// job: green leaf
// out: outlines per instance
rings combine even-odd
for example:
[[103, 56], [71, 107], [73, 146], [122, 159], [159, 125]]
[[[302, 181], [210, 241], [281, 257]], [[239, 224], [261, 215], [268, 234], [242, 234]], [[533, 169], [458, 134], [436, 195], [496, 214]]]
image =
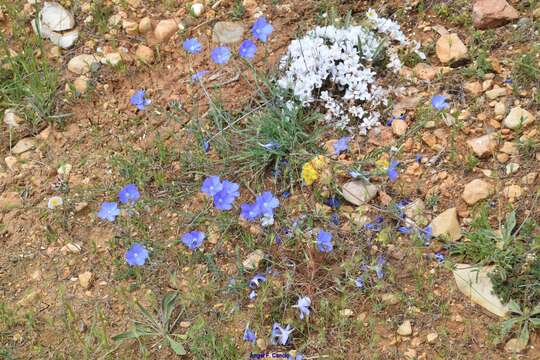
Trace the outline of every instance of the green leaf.
[[510, 331], [517, 322], [518, 322], [519, 318], [512, 318], [502, 322], [501, 327], [501, 333], [502, 337], [505, 337]]
[[178, 296], [178, 292], [172, 292], [170, 293], [169, 293], [163, 298], [161, 306], [162, 306], [163, 320], [164, 325], [169, 323], [171, 315], [175, 307], [174, 305], [176, 300]]
[[528, 344], [529, 340], [529, 332], [527, 324], [526, 324], [522, 327], [521, 332], [519, 338], [519, 340], [523, 342], [524, 345]]
[[522, 315], [522, 312], [520, 307], [514, 300], [510, 300], [509, 304], [508, 302], [508, 307], [512, 313], [514, 313]]
[[167, 336], [167, 339], [172, 350], [178, 355], [183, 355], [187, 354], [187, 353], [184, 347], [178, 342], [173, 339], [169, 336]]
[[505, 239], [503, 240], [507, 240], [511, 235], [512, 230], [513, 230], [516, 225], [516, 214], [514, 210], [507, 215], [505, 222], [504, 229], [504, 235]]
[[156, 333], [143, 326], [138, 325], [134, 325], [136, 326], [132, 329], [126, 332], [117, 335], [112, 338], [113, 341], [121, 341], [129, 339], [133, 339], [138, 338], [144, 336], [148, 336], [157, 335]]
[[540, 327], [540, 318], [530, 318], [529, 320], [534, 327]]

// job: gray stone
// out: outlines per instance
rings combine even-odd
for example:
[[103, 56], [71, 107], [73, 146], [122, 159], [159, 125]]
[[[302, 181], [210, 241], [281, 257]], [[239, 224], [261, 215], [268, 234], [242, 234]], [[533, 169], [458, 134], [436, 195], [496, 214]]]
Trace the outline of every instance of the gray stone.
[[376, 195], [378, 191], [378, 187], [377, 186], [361, 180], [356, 180], [345, 183], [342, 187], [342, 192], [345, 199], [351, 203], [355, 205], [359, 206], [368, 202], [373, 199]]
[[221, 21], [215, 24], [213, 30], [212, 40], [217, 43], [224, 44], [230, 44], [239, 42], [243, 39], [243, 35], [245, 30], [243, 24], [238, 22]]

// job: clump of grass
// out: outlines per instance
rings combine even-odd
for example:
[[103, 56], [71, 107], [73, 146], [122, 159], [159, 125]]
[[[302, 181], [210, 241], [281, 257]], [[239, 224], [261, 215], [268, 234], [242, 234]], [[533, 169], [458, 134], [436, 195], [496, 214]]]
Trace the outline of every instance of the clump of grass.
[[471, 262], [482, 265], [491, 265], [495, 267], [491, 275], [495, 292], [504, 303], [514, 299], [521, 306], [532, 306], [540, 297], [540, 284], [537, 280], [540, 276], [540, 249], [538, 245], [540, 238], [539, 225], [528, 219], [517, 227], [515, 211], [510, 212], [498, 229], [493, 229], [488, 220], [488, 207], [483, 207], [471, 225], [471, 229], [465, 236], [470, 241], [457, 243], [450, 246], [451, 253]]
[[275, 178], [279, 182], [286, 188], [291, 188], [300, 178], [300, 172], [303, 164], [315, 154], [319, 152], [317, 144], [324, 127], [320, 125], [318, 113], [295, 106], [289, 109], [281, 103], [272, 104], [250, 117], [244, 128], [233, 131], [232, 135], [236, 140], [236, 152], [230, 155], [232, 163], [236, 164], [235, 170], [238, 174], [242, 174], [252, 178], [260, 179], [270, 171]]
[[520, 85], [530, 85], [534, 83], [538, 83], [540, 78], [540, 68], [537, 62], [537, 55], [540, 50], [539, 46], [533, 46], [530, 51], [520, 56], [515, 60], [514, 65], [512, 71], [512, 79]]
[[0, 68], [0, 110], [12, 108], [30, 123], [32, 130], [37, 131], [48, 121], [52, 119], [57, 107], [57, 94], [59, 87], [59, 76], [57, 70], [52, 66], [44, 55], [45, 51], [42, 45], [42, 41], [36, 37], [32, 37], [22, 51], [16, 54], [10, 52], [5, 38], [0, 39], [0, 46], [5, 56], [3, 64]]
[[92, 19], [91, 26], [94, 30], [100, 34], [104, 34], [108, 32], [110, 27], [108, 23], [109, 19], [114, 12], [113, 6], [108, 4], [103, 0], [94, 0], [92, 5], [91, 12]]

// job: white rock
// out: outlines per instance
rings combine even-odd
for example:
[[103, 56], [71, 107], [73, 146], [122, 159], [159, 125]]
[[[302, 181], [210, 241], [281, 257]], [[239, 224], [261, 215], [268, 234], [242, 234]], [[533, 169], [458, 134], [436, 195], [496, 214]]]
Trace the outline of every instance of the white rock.
[[398, 136], [403, 136], [407, 132], [408, 126], [407, 122], [403, 120], [399, 119], [395, 119], [397, 120], [393, 120], [391, 126], [393, 133]]
[[120, 14], [113, 14], [113, 15], [109, 17], [108, 22], [109, 25], [113, 27], [120, 25], [122, 22], [122, 18]]
[[20, 140], [19, 140], [15, 146], [11, 149], [11, 152], [16, 155], [21, 154], [35, 148], [36, 146], [36, 142], [34, 138], [25, 138]]
[[243, 24], [239, 22], [220, 21], [215, 24], [213, 30], [212, 40], [217, 43], [222, 44], [230, 44], [239, 42], [243, 39], [243, 35], [245, 30]]
[[16, 169], [16, 165], [18, 161], [16, 157], [12, 156], [8, 156], [4, 158], [6, 165], [10, 171], [14, 171]]
[[91, 272], [87, 271], [86, 272], [79, 274], [78, 278], [80, 284], [83, 289], [88, 289], [91, 285], [93, 279], [93, 275]]
[[54, 2], [45, 2], [43, 6], [39, 15], [41, 20], [42, 24], [46, 25], [50, 30], [58, 32], [72, 29], [75, 25], [75, 19], [72, 13], [59, 4]]
[[159, 43], [163, 43], [168, 41], [175, 32], [178, 31], [178, 23], [172, 19], [164, 20], [159, 21], [154, 30], [154, 35], [156, 39]]
[[262, 250], [258, 249], [248, 255], [246, 259], [243, 262], [243, 266], [248, 270], [256, 270], [258, 267], [260, 262], [264, 257], [264, 253]]
[[476, 138], [468, 140], [467, 143], [471, 148], [476, 155], [480, 157], [491, 154], [495, 149], [497, 145], [496, 138], [493, 134], [489, 134]]
[[428, 343], [434, 343], [438, 337], [438, 334], [435, 332], [431, 333], [429, 333], [426, 338]]
[[154, 59], [154, 51], [150, 48], [144, 45], [139, 45], [135, 53], [136, 58], [139, 60], [144, 63], [149, 64], [153, 63]]
[[138, 27], [139, 32], [142, 34], [144, 34], [152, 30], [152, 23], [150, 18], [148, 17], [144, 17], [144, 18], [140, 20]]
[[484, 267], [478, 268], [473, 265], [461, 264], [456, 264], [456, 267], [453, 273], [456, 283], [460, 291], [468, 298], [475, 303], [481, 306], [497, 316], [503, 317], [507, 314], [509, 310], [507, 306], [502, 304], [500, 300], [493, 292], [493, 285], [488, 275], [493, 269], [493, 267]]
[[520, 167], [521, 166], [517, 163], [510, 163], [506, 165], [506, 174], [509, 175], [514, 173], [518, 171]]
[[488, 91], [487, 90], [485, 94], [488, 99], [493, 100], [497, 99], [499, 97], [504, 96], [508, 93], [507, 92], [506, 88], [503, 88], [497, 87], [493, 89]]
[[467, 204], [472, 205], [476, 203], [481, 200], [483, 200], [487, 198], [493, 194], [495, 189], [491, 184], [483, 180], [479, 179], [475, 179], [465, 185], [464, 190], [462, 194], [463, 199]]
[[460, 227], [459, 222], [457, 216], [457, 212], [456, 208], [450, 208], [445, 211], [432, 220], [431, 224], [432, 232], [432, 236], [439, 236], [444, 235], [449, 237], [453, 241], [459, 240], [462, 236]]
[[35, 19], [30, 22], [35, 33], [39, 35], [43, 38], [49, 39], [52, 43], [62, 48], [67, 49], [73, 46], [78, 39], [79, 35], [79, 31], [76, 29], [60, 33], [52, 30], [47, 26]]
[[439, 38], [436, 44], [436, 53], [439, 59], [443, 63], [448, 63], [457, 61], [463, 59], [467, 56], [467, 49], [456, 33], [443, 35]]
[[97, 66], [99, 66], [99, 60], [96, 56], [92, 55], [85, 54], [81, 54], [76, 56], [69, 61], [67, 66], [69, 71], [76, 74], [81, 75], [88, 73], [92, 69]]
[[510, 129], [517, 129], [521, 126], [524, 127], [534, 122], [535, 118], [530, 112], [519, 107], [513, 107], [507, 117], [503, 121], [503, 126]]
[[397, 333], [402, 336], [408, 336], [412, 335], [412, 326], [410, 321], [409, 320], [405, 320], [398, 328]]
[[101, 63], [104, 64], [111, 64], [109, 65], [115, 66], [122, 62], [122, 58], [120, 54], [121, 53], [114, 52], [112, 53], [108, 53], [103, 56], [103, 58], [101, 58]]
[[339, 316], [346, 317], [350, 317], [354, 314], [353, 310], [349, 309], [343, 309], [341, 310], [340, 310], [339, 314], [341, 315]]
[[196, 17], [198, 17], [203, 13], [204, 9], [204, 5], [200, 3], [196, 3], [191, 5], [191, 14]]
[[373, 199], [376, 195], [378, 191], [378, 186], [374, 185], [361, 180], [355, 180], [345, 183], [342, 187], [342, 192], [345, 199], [351, 203], [358, 206], [368, 202]]
[[495, 115], [498, 116], [504, 116], [506, 113], [506, 108], [505, 104], [501, 102], [497, 102], [495, 105], [494, 110]]

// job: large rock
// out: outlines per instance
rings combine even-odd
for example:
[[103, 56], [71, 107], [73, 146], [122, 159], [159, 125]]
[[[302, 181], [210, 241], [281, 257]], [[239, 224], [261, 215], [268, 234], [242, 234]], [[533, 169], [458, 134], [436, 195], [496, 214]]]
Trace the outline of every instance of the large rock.
[[494, 134], [488, 134], [480, 137], [471, 139], [466, 142], [469, 146], [478, 157], [482, 157], [493, 153], [496, 148], [497, 144], [496, 138]]
[[159, 43], [163, 43], [167, 42], [178, 29], [178, 22], [172, 19], [164, 20], [159, 21], [154, 30], [154, 36]]
[[451, 34], [442, 35], [438, 40], [436, 44], [436, 52], [437, 56], [442, 63], [452, 63], [463, 59], [467, 57], [467, 48], [458, 36], [457, 34], [453, 33]]
[[74, 29], [75, 21], [73, 14], [57, 3], [45, 2], [42, 9], [36, 18], [31, 21], [31, 24], [34, 31], [42, 37], [50, 40], [54, 44], [65, 49], [70, 48], [77, 40], [79, 36], [78, 30]]
[[45, 2], [43, 6], [39, 15], [42, 24], [46, 26], [53, 31], [64, 31], [72, 29], [75, 25], [75, 19], [72, 13], [59, 4], [52, 2]]
[[478, 201], [486, 199], [494, 193], [494, 187], [489, 183], [483, 180], [479, 179], [475, 179], [465, 185], [464, 190], [462, 194], [463, 199], [467, 204], [472, 205], [478, 202]]
[[19, 140], [15, 146], [11, 149], [11, 152], [16, 155], [18, 155], [33, 149], [36, 147], [36, 140], [33, 138], [22, 138], [24, 139]]
[[217, 43], [224, 44], [228, 44], [240, 42], [243, 38], [244, 31], [245, 31], [243, 23], [238, 22], [220, 21], [215, 24], [213, 30], [212, 40]]
[[78, 75], [82, 75], [87, 73], [94, 69], [94, 68], [99, 66], [100, 62], [96, 56], [92, 55], [85, 54], [81, 54], [74, 57], [69, 61], [67, 66], [69, 71], [73, 73]]
[[442, 236], [440, 235], [448, 236], [450, 240], [455, 241], [459, 240], [462, 236], [457, 214], [456, 208], [450, 208], [445, 211], [432, 220], [431, 224], [432, 234], [434, 236]]
[[489, 273], [493, 270], [493, 267], [484, 267], [478, 268], [473, 265], [461, 264], [456, 264], [456, 267], [453, 273], [458, 289], [469, 299], [473, 302], [481, 306], [497, 316], [504, 317], [509, 311], [508, 307], [502, 303], [498, 297], [493, 292], [493, 285], [489, 277]]
[[154, 59], [154, 52], [151, 48], [144, 45], [139, 45], [136, 50], [135, 55], [138, 60], [146, 64], [150, 64], [153, 63]]
[[483, 29], [494, 28], [505, 24], [519, 18], [519, 14], [517, 10], [512, 7], [506, 0], [476, 0], [473, 5], [473, 23], [476, 28]]
[[355, 205], [359, 206], [368, 202], [373, 199], [376, 195], [378, 191], [378, 187], [365, 181], [357, 180], [346, 182], [342, 187], [342, 192], [345, 199], [351, 203]]
[[519, 107], [514, 107], [503, 121], [503, 126], [507, 128], [515, 130], [520, 127], [524, 127], [534, 122], [535, 118], [530, 112]]

